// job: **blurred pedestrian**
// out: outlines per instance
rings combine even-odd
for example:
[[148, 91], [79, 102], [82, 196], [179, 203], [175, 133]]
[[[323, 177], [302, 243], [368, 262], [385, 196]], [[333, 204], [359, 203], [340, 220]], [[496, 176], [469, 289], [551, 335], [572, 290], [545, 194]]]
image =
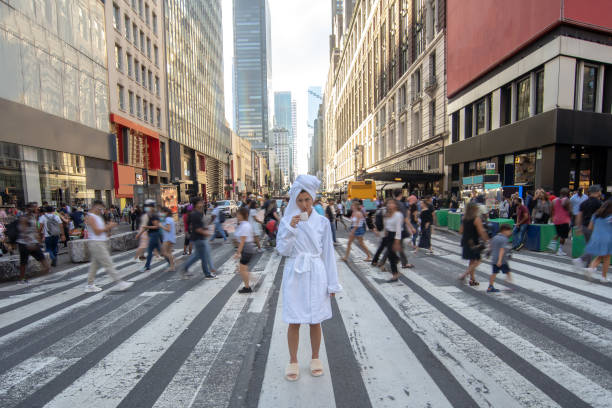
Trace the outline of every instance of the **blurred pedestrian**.
[[250, 285], [249, 268], [249, 264], [256, 251], [254, 243], [254, 236], [252, 227], [248, 220], [249, 216], [249, 211], [246, 207], [242, 207], [237, 211], [238, 226], [234, 234], [234, 235], [238, 240], [238, 245], [235, 258], [239, 259], [239, 272], [243, 281], [243, 287], [237, 292], [242, 294], [251, 293], [252, 289]]
[[41, 249], [41, 236], [40, 231], [37, 226], [37, 220], [38, 206], [36, 202], [31, 202], [26, 205], [25, 213], [19, 217], [17, 226], [18, 232], [18, 236], [16, 242], [18, 246], [20, 258], [20, 262], [19, 267], [20, 271], [19, 284], [27, 284], [28, 282], [25, 276], [29, 256], [31, 256], [41, 264], [43, 274], [49, 273], [49, 264], [44, 255]]
[[587, 277], [589, 278], [596, 272], [598, 264], [602, 263], [602, 278], [599, 280], [603, 283], [610, 283], [607, 277], [612, 251], [612, 200], [608, 199], [593, 215], [588, 228], [592, 231], [591, 239], [585, 248], [585, 252], [595, 257], [586, 270]]
[[174, 246], [176, 243], [176, 226], [172, 212], [168, 207], [162, 207], [162, 218], [160, 227], [162, 234], [162, 245], [161, 252], [169, 264], [169, 271], [174, 272], [175, 270], [175, 260], [173, 254]]
[[462, 248], [462, 258], [468, 260], [468, 267], [465, 273], [460, 276], [459, 280], [464, 283], [467, 275], [470, 275], [469, 286], [476, 286], [480, 284], [475, 277], [475, 270], [481, 262], [481, 252], [485, 249], [485, 244], [489, 238], [484, 228], [480, 214], [479, 206], [474, 202], [470, 202], [467, 206], [459, 233], [462, 234], [461, 244]]
[[356, 239], [360, 247], [362, 248], [366, 255], [366, 259], [363, 260], [366, 262], [371, 262], [371, 255], [364, 241], [365, 229], [365, 218], [362, 212], [359, 207], [361, 207], [357, 201], [353, 201], [351, 207], [351, 231], [349, 237], [345, 256], [341, 259], [346, 262], [350, 253], [352, 242]]

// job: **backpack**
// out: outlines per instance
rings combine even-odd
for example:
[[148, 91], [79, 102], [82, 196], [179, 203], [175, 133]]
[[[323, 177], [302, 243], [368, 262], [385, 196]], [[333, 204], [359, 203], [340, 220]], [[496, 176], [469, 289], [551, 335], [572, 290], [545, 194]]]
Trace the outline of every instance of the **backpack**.
[[50, 236], [59, 236], [61, 235], [61, 231], [60, 226], [58, 222], [55, 218], [54, 216], [49, 217], [48, 215], [45, 215], [47, 232]]
[[19, 218], [18, 218], [7, 225], [6, 224], [5, 231], [5, 235], [7, 238], [9, 243], [13, 244], [17, 241], [19, 234]]

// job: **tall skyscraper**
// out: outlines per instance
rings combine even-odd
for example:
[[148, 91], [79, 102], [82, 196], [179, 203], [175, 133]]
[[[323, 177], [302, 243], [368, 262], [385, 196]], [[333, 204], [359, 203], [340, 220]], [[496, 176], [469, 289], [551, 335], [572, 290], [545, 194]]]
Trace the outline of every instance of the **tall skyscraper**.
[[274, 92], [274, 123], [275, 129], [283, 129], [287, 130], [287, 142], [289, 151], [288, 166], [288, 177], [291, 182], [292, 180], [293, 168], [295, 159], [294, 148], [296, 137], [293, 126], [293, 107], [291, 95], [291, 92]]
[[270, 15], [267, 0], [233, 0], [234, 36], [234, 65], [233, 69], [234, 125], [236, 133], [241, 137], [248, 139], [254, 149], [265, 151], [269, 147], [268, 133], [270, 126], [268, 92], [271, 86], [271, 74]]
[[314, 123], [316, 118], [318, 114], [319, 106], [322, 102], [322, 91], [320, 86], [312, 86], [308, 88], [308, 117], [307, 121], [308, 131], [308, 143], [309, 153], [311, 150], [314, 133]]
[[189, 195], [201, 194], [210, 198], [223, 196], [225, 172], [227, 176], [231, 141], [229, 130], [225, 123], [223, 77], [223, 56], [221, 0], [202, 2], [179, 0], [165, 0], [165, 23], [168, 94], [168, 130], [170, 141], [170, 162], [172, 182], [185, 185], [180, 192], [180, 200], [185, 199]]
[[292, 99], [292, 106], [291, 104], [292, 114], [292, 132], [294, 136], [292, 148], [292, 154], [293, 160], [291, 170], [291, 183], [297, 176], [297, 143], [298, 139], [297, 126], [297, 112], [296, 101]]

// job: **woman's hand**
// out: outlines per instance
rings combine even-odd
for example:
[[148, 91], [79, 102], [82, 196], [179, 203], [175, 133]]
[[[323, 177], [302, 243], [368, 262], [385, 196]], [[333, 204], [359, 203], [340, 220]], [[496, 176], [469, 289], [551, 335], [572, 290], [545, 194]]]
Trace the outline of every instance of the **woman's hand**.
[[300, 216], [299, 214], [297, 215], [292, 217], [290, 225], [294, 228], [295, 228], [300, 221]]

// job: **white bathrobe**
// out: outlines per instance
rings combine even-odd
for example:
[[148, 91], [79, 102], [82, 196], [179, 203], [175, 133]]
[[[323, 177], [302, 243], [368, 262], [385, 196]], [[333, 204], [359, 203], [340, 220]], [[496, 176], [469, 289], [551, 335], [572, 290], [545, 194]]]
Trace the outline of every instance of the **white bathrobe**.
[[276, 247], [279, 253], [286, 257], [283, 275], [282, 291], [283, 297], [283, 319], [286, 323], [317, 324], [332, 317], [330, 294], [340, 292], [342, 288], [338, 281], [337, 268], [329, 219], [320, 215], [313, 209], [308, 220], [299, 222], [295, 228], [290, 225], [289, 219], [285, 218], [281, 221], [276, 242]]

